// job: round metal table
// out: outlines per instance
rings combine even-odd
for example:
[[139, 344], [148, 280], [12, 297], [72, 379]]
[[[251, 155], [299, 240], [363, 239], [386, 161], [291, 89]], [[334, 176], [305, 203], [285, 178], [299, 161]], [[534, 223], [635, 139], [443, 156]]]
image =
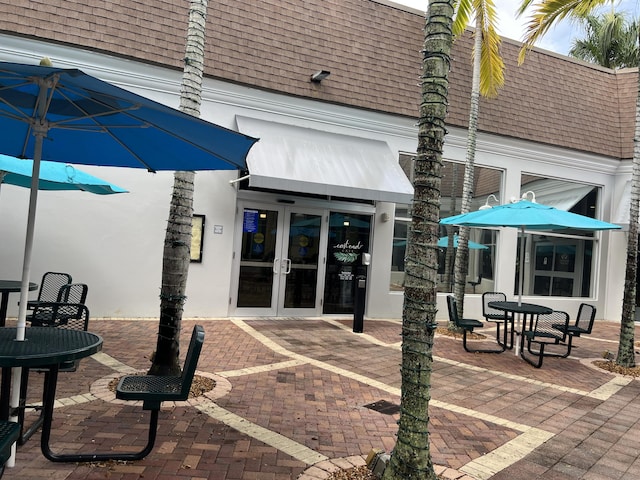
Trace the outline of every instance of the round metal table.
[[47, 327], [30, 327], [25, 330], [25, 341], [15, 341], [17, 328], [11, 327], [0, 328], [0, 368], [21, 367], [32, 367], [51, 366], [89, 356], [101, 350], [103, 341], [101, 337], [90, 332]]
[[[5, 324], [8, 306], [8, 298], [10, 293], [20, 292], [21, 288], [21, 281], [17, 280], [0, 280], [0, 327], [3, 327]], [[32, 291], [38, 289], [38, 284], [31, 282], [29, 284], [29, 290]]]
[[59, 365], [63, 363], [80, 359], [95, 354], [102, 349], [103, 340], [100, 336], [89, 332], [49, 327], [30, 327], [25, 330], [25, 341], [16, 341], [16, 328], [5, 327], [0, 329], [0, 366], [2, 370], [2, 383], [0, 389], [0, 419], [7, 419], [9, 415], [9, 409], [12, 367], [19, 367], [27, 368], [34, 367], [48, 367], [45, 376], [45, 389], [43, 399], [43, 414], [44, 418], [42, 428], [41, 447], [45, 457], [50, 450], [48, 445], [56, 390]]
[[507, 312], [516, 313], [522, 315], [522, 319], [519, 322], [519, 328], [516, 334], [520, 336], [520, 341], [516, 342], [515, 354], [518, 355], [522, 338], [522, 333], [525, 331], [527, 323], [527, 317], [529, 317], [530, 329], [534, 317], [543, 314], [548, 314], [554, 311], [550, 308], [542, 305], [527, 303], [520, 303], [516, 301], [495, 301], [488, 303], [488, 306], [495, 309]]

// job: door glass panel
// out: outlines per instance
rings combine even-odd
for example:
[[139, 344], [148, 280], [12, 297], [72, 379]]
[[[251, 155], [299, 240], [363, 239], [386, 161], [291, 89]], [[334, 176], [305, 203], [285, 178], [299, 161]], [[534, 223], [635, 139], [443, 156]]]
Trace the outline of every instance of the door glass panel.
[[554, 270], [558, 272], [575, 272], [576, 245], [563, 245], [556, 248], [554, 266]]
[[239, 282], [237, 300], [237, 307], [271, 307], [273, 292], [273, 271], [274, 267], [278, 212], [274, 211], [244, 208], [243, 213], [242, 239]]
[[555, 236], [537, 235], [529, 235], [533, 242], [534, 258], [532, 267], [533, 271], [529, 272], [530, 266], [525, 261], [525, 276], [533, 274], [533, 289], [527, 287], [527, 283], [525, 280], [525, 295], [529, 289], [529, 294], [545, 296], [561, 296], [572, 297], [589, 295], [591, 272], [593, 241], [580, 239], [567, 239]]
[[321, 216], [308, 214], [291, 213], [289, 234], [288, 253], [284, 268], [287, 269], [284, 304], [284, 308], [316, 308], [316, 293], [321, 225]]
[[323, 313], [328, 314], [353, 313], [355, 287], [357, 276], [366, 276], [367, 268], [362, 265], [362, 253], [369, 253], [369, 244], [371, 216], [331, 212], [329, 222], [329, 235], [325, 281]]
[[574, 282], [572, 278], [560, 278], [557, 277], [553, 279], [552, 296], [565, 296], [569, 297], [573, 295]]
[[534, 295], [546, 296], [550, 296], [550, 287], [551, 277], [547, 276], [535, 276], [534, 283]]
[[[573, 229], [555, 229], [551, 235], [526, 234], [529, 242], [525, 251], [525, 257], [532, 255], [531, 265], [527, 259], [523, 267], [525, 279], [523, 293], [527, 295], [535, 295], [573, 297], [588, 297], [594, 294], [592, 281], [596, 249], [595, 232]], [[544, 177], [527, 173], [521, 173], [521, 193], [530, 198], [530, 192], [535, 193], [535, 200], [539, 203], [595, 219], [599, 204], [600, 188], [589, 184]], [[516, 270], [516, 287], [514, 294], [518, 292], [518, 273]]]

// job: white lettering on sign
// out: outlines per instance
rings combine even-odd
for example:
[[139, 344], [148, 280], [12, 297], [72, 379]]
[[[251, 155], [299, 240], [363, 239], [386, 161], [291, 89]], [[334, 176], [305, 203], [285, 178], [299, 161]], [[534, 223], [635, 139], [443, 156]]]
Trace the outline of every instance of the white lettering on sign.
[[348, 271], [343, 271], [339, 272], [339, 279], [342, 280], [351, 281], [353, 278], [353, 273]]
[[350, 244], [348, 240], [341, 244], [337, 244], [333, 247], [336, 249], [357, 250], [363, 249], [363, 245], [361, 241], [360, 242], [359, 240], [357, 244]]

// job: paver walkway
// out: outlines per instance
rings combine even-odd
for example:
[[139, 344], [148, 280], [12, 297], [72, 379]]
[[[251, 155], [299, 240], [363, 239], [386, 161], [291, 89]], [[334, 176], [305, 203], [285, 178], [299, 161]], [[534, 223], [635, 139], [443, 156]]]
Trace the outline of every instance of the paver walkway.
[[[44, 459], [39, 450], [39, 433], [17, 451], [16, 466], [5, 471], [5, 478], [61, 480], [82, 479], [132, 480], [320, 479], [336, 468], [361, 463], [371, 448], [392, 449], [397, 426], [400, 385], [400, 321], [366, 320], [364, 334], [353, 334], [350, 320], [280, 318], [272, 319], [196, 320], [205, 327], [206, 339], [198, 367], [199, 373], [216, 379], [216, 388], [206, 396], [173, 405], [163, 404], [155, 450], [144, 460], [129, 463], [55, 464]], [[590, 337], [578, 338], [570, 359], [546, 358], [542, 369], [535, 369], [510, 352], [499, 354], [470, 354], [463, 351], [461, 341], [438, 335], [434, 349], [430, 434], [433, 460], [453, 478], [498, 479], [640, 479], [640, 407], [640, 380], [612, 375], [591, 366], [591, 359], [600, 358], [605, 350], [616, 352], [619, 324], [599, 321]], [[148, 419], [138, 404], [116, 401], [107, 384], [124, 373], [147, 370], [155, 344], [156, 320], [91, 320], [90, 330], [104, 336], [104, 351], [82, 362], [78, 372], [60, 375], [51, 445], [59, 450], [83, 452], [139, 448], [146, 442]], [[30, 396], [38, 400], [41, 381], [35, 373], [30, 379]], [[185, 349], [194, 320], [183, 321]]]

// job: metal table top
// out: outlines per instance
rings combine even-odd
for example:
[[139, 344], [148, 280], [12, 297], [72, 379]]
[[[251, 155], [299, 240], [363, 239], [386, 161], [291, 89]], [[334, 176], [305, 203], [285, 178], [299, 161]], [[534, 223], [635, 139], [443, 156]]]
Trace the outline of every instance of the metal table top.
[[89, 332], [48, 327], [30, 327], [25, 329], [25, 341], [16, 341], [16, 328], [2, 327], [0, 331], [0, 367], [32, 367], [54, 365], [86, 357], [96, 353], [101, 350], [103, 341], [100, 336]]
[[487, 304], [493, 308], [504, 311], [534, 315], [547, 314], [552, 313], [553, 309], [542, 305], [527, 303], [522, 303], [520, 304], [516, 301], [494, 301]]
[[[6, 280], [0, 279], [0, 292], [19, 292], [21, 289], [21, 280]], [[29, 290], [32, 291], [38, 289], [38, 284], [31, 282], [29, 284]]]

